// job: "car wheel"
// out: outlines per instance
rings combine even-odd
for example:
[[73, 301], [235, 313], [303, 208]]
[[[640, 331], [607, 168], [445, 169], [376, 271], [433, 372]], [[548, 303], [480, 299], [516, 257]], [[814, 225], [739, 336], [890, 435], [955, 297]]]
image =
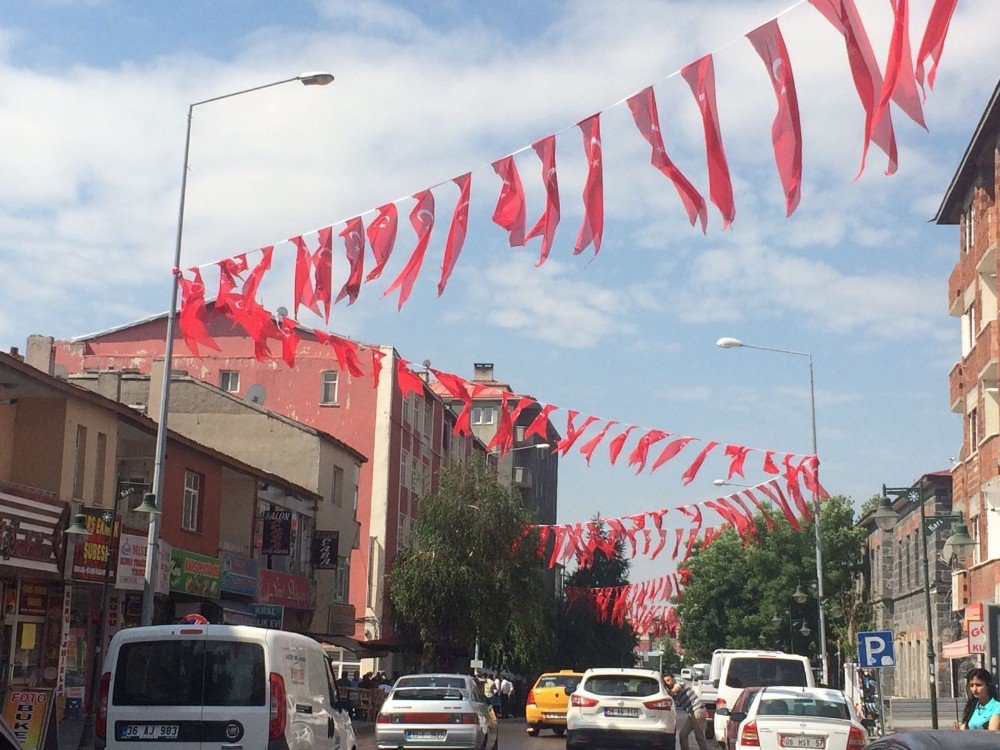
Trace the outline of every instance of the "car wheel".
[[565, 731], [565, 727], [553, 727], [552, 729], [554, 736], [560, 737], [564, 735]]
[[528, 736], [534, 737], [539, 734], [539, 729], [537, 726], [529, 725], [526, 729]]
[[676, 734], [671, 734], [665, 739], [667, 740], [666, 745], [666, 750], [676, 750]]
[[567, 750], [576, 750], [577, 744], [575, 736], [573, 731], [567, 731], [566, 736]]

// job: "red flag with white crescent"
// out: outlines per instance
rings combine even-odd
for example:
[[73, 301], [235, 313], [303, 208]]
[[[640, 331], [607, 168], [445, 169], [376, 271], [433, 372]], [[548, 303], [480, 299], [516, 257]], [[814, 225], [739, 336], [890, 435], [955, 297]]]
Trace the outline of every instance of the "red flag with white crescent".
[[332, 244], [332, 227], [326, 227], [318, 230], [318, 246], [313, 256], [315, 298], [317, 302], [322, 302], [324, 307], [324, 320], [329, 323], [332, 294], [332, 273], [333, 267]]
[[603, 161], [600, 128], [600, 114], [598, 113], [578, 123], [583, 135], [584, 150], [588, 161], [588, 172], [583, 193], [584, 216], [574, 249], [574, 255], [580, 254], [588, 245], [593, 244], [595, 257], [600, 249], [604, 223], [603, 175]]
[[398, 228], [398, 212], [395, 204], [389, 203], [378, 208], [379, 213], [369, 225], [367, 231], [368, 240], [375, 258], [375, 265], [366, 277], [366, 282], [372, 281], [380, 277], [382, 272], [392, 253]]
[[523, 246], [525, 242], [526, 214], [526, 206], [522, 183], [513, 156], [506, 156], [492, 164], [494, 170], [503, 182], [500, 194], [492, 218], [494, 222], [509, 233], [509, 243], [511, 247]]
[[735, 209], [730, 174], [723, 146], [716, 99], [713, 58], [711, 53], [681, 69], [680, 73], [690, 87], [702, 116], [707, 155], [710, 199], [719, 210], [723, 218], [723, 231], [730, 226], [735, 217]]
[[440, 297], [443, 292], [464, 245], [468, 224], [469, 207], [471, 188], [471, 173], [467, 173], [454, 179], [455, 184], [459, 186], [460, 194], [453, 215], [446, 242], [441, 275], [438, 285], [438, 296]]
[[789, 55], [776, 19], [750, 32], [747, 37], [767, 67], [778, 103], [778, 107], [771, 128], [772, 143], [776, 163], [786, 200], [786, 216], [790, 216], [798, 205], [800, 200], [802, 168], [802, 139], [797, 95]]
[[396, 361], [396, 374], [397, 384], [403, 398], [406, 398], [410, 393], [414, 393], [419, 396], [423, 395], [424, 381], [409, 369], [409, 361], [400, 357]]
[[302, 236], [290, 238], [297, 248], [294, 276], [293, 305], [293, 314], [297, 319], [300, 306], [306, 307], [317, 315], [321, 314], [316, 301], [312, 278], [312, 256]]
[[926, 76], [927, 87], [933, 89], [937, 69], [944, 46], [949, 26], [958, 0], [935, 0], [929, 16], [927, 25], [916, 57], [915, 78], [923, 90], [925, 80], [924, 65], [925, 61], [930, 57], [932, 64]]
[[222, 350], [207, 331], [207, 312], [205, 300], [205, 286], [198, 268], [191, 268], [192, 280], [187, 280], [181, 273], [178, 277], [181, 290], [181, 303], [178, 318], [178, 324], [186, 344], [194, 356], [200, 357], [199, 345], [218, 351]]
[[650, 86], [629, 98], [627, 102], [638, 130], [651, 146], [651, 164], [655, 167], [672, 182], [683, 204], [692, 227], [699, 221], [704, 233], [707, 227], [707, 208], [705, 200], [699, 192], [676, 166], [666, 153], [663, 141], [653, 87]]
[[926, 130], [922, 109], [916, 83], [909, 37], [909, 0], [892, 0], [891, 4], [894, 12], [894, 22], [884, 79], [877, 106], [873, 118], [873, 129], [888, 110], [890, 100], [895, 102], [909, 117]]
[[422, 265], [434, 223], [434, 198], [431, 190], [422, 190], [412, 197], [417, 201], [410, 213], [410, 222], [417, 236], [417, 241], [413, 251], [408, 261], [395, 280], [382, 295], [386, 296], [399, 288], [399, 296], [397, 309], [401, 309], [409, 297]]
[[618, 423], [613, 420], [609, 420], [600, 431], [600, 432], [583, 445], [580, 450], [581, 453], [585, 458], [589, 467], [593, 453], [597, 447], [604, 438], [611, 427]]
[[547, 258], [550, 252], [556, 229], [560, 219], [560, 206], [555, 153], [555, 136], [551, 135], [534, 143], [533, 148], [542, 162], [542, 176], [546, 194], [546, 206], [541, 216], [525, 238], [526, 240], [542, 235], [542, 242], [540, 258], [536, 266], [541, 266]]
[[638, 427], [635, 425], [631, 425], [614, 438], [609, 444], [609, 456], [610, 462], [613, 466], [616, 462], [630, 433]]
[[639, 440], [636, 446], [628, 458], [628, 466], [637, 465], [636, 474], [639, 474], [645, 467], [649, 448], [655, 443], [667, 437], [668, 433], [662, 431], [657, 429], [651, 429], [644, 434]]
[[349, 273], [348, 278], [336, 298], [336, 303], [347, 297], [349, 300], [348, 305], [354, 304], [359, 294], [364, 272], [365, 236], [365, 229], [361, 217], [356, 217], [347, 222], [345, 228], [339, 236], [344, 239], [345, 252], [349, 267]]

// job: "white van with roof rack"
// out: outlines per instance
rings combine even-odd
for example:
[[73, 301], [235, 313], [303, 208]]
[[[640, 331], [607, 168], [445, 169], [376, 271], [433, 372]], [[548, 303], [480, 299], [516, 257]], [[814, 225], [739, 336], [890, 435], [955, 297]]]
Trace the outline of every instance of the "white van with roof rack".
[[357, 750], [347, 702], [341, 701], [322, 646], [312, 638], [294, 633], [255, 627], [186, 622], [174, 625], [127, 628], [115, 634], [108, 650], [99, 689], [99, 709], [94, 723], [98, 749], [113, 750], [266, 750]]

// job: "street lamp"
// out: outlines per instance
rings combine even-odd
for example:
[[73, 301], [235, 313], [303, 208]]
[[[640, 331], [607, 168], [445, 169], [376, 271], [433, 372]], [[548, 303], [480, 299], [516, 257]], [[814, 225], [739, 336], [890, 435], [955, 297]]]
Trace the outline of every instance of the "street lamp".
[[163, 495], [169, 395], [170, 391], [176, 311], [180, 277], [177, 271], [180, 267], [191, 129], [194, 107], [295, 81], [307, 86], [327, 85], [334, 80], [333, 75], [325, 72], [310, 72], [294, 77], [234, 92], [193, 103], [189, 107], [184, 152], [181, 189], [173, 266], [174, 271], [171, 283], [171, 300], [167, 316], [163, 371], [157, 426], [152, 495], [151, 502], [147, 508], [151, 507], [142, 605], [141, 624], [145, 626], [152, 624], [154, 597], [154, 584], [157, 567], [159, 527]]
[[[823, 681], [824, 685], [829, 685], [829, 666], [827, 650], [825, 614], [823, 608], [824, 597], [823, 564], [820, 519], [820, 505], [818, 493], [819, 470], [817, 465], [815, 481], [812, 496], [814, 515], [815, 545], [818, 619]], [[812, 450], [814, 455], [818, 456], [816, 424], [815, 396], [812, 355], [808, 353], [746, 344], [732, 337], [724, 337], [717, 340], [717, 346], [727, 349], [734, 348], [746, 348], [804, 357], [808, 359], [809, 369], [810, 401], [811, 410]]]
[[730, 482], [726, 480], [720, 478], [712, 481], [715, 486], [728, 486], [748, 488], [753, 486], [744, 484]]
[[944, 544], [944, 550], [948, 559], [953, 554], [964, 560], [975, 543], [969, 535], [961, 514], [935, 514], [928, 523], [925, 508], [926, 495], [924, 479], [922, 476], [916, 487], [889, 487], [883, 486], [878, 508], [873, 517], [878, 527], [883, 531], [891, 531], [898, 519], [898, 514], [892, 509], [887, 496], [891, 494], [899, 496], [907, 496], [910, 501], [919, 506], [920, 516], [920, 533], [922, 549], [922, 559], [927, 636], [927, 656], [929, 673], [932, 727], [938, 729], [936, 673], [936, 659], [931, 598], [930, 591], [927, 534], [949, 521], [953, 521], [951, 534]]

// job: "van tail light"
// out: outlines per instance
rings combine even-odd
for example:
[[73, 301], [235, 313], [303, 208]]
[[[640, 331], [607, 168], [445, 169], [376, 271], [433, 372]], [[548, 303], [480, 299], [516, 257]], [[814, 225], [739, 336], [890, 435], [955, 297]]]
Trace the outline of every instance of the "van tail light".
[[756, 722], [755, 721], [751, 721], [744, 724], [740, 736], [740, 742], [743, 746], [754, 747], [759, 747], [760, 745]]
[[287, 710], [287, 698], [284, 680], [280, 674], [270, 673], [269, 678], [270, 687], [269, 740], [277, 740], [283, 736], [286, 728]]
[[111, 676], [111, 672], [106, 672], [102, 674], [99, 685], [98, 701], [94, 721], [94, 728], [96, 737], [102, 740], [106, 740], [107, 730], [108, 702]]
[[849, 749], [858, 748], [864, 748], [867, 743], [866, 733], [856, 726], [852, 726], [848, 738], [847, 746]]
[[645, 708], [656, 710], [670, 710], [672, 707], [672, 700], [667, 697], [644, 702], [643, 704]]
[[575, 707], [588, 708], [596, 706], [599, 702], [595, 699], [590, 698], [577, 694], [573, 694], [571, 697], [571, 705]]
[[536, 703], [533, 692], [533, 690], [529, 690], [526, 701], [526, 705], [535, 705]]
[[721, 698], [717, 698], [716, 703], [716, 709], [726, 707], [726, 703], [725, 699]]

